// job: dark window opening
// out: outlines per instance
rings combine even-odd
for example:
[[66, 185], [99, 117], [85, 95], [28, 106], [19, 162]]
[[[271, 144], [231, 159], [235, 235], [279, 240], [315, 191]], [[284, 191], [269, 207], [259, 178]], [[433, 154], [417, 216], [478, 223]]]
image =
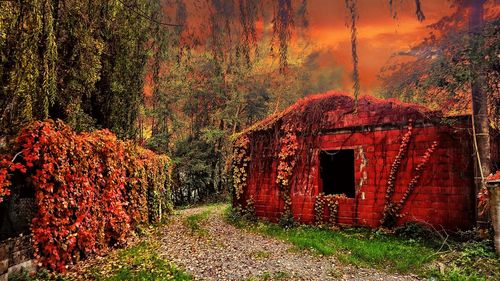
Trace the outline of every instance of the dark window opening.
[[355, 181], [354, 158], [354, 150], [350, 149], [338, 150], [320, 151], [320, 173], [323, 185], [323, 193], [327, 194], [344, 194], [350, 198], [355, 198]]

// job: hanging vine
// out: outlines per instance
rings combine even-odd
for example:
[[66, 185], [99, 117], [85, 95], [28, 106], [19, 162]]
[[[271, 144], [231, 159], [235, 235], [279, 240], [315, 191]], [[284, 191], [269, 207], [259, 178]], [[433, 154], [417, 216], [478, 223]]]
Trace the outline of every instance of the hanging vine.
[[349, 24], [350, 28], [351, 44], [351, 48], [353, 67], [353, 73], [352, 75], [354, 84], [353, 85], [354, 94], [355, 100], [355, 106], [357, 106], [357, 101], [359, 94], [360, 89], [359, 76], [358, 64], [357, 43], [357, 26], [356, 26], [358, 18], [357, 1], [355, 0], [345, 0], [345, 5], [349, 12], [350, 18], [350, 22]]
[[279, 52], [280, 72], [285, 72], [288, 66], [288, 48], [289, 42], [291, 38], [292, 33], [292, 29], [294, 25], [293, 15], [294, 11], [292, 7], [292, 0], [277, 0], [277, 6], [276, 11], [273, 20], [273, 37], [277, 37], [279, 46]]
[[120, 141], [108, 129], [78, 135], [68, 126], [61, 122], [46, 121], [32, 123], [21, 131], [11, 150], [21, 151], [13, 157], [9, 155], [0, 155], [0, 198], [9, 194], [8, 188], [12, 183], [12, 176], [15, 171], [31, 179], [35, 192], [35, 202], [37, 211], [31, 225], [33, 247], [35, 256], [42, 265], [52, 270], [65, 271], [67, 266], [75, 263], [84, 258], [97, 254], [104, 254], [112, 246], [125, 244], [127, 236], [140, 224], [157, 223], [172, 210], [170, 186], [170, 160], [167, 156], [155, 154], [132, 143]]
[[415, 0], [416, 10], [416, 12], [415, 13], [418, 20], [418, 21], [423, 22], [421, 21], [425, 20], [425, 16], [421, 7], [421, 1], [419, 0]]

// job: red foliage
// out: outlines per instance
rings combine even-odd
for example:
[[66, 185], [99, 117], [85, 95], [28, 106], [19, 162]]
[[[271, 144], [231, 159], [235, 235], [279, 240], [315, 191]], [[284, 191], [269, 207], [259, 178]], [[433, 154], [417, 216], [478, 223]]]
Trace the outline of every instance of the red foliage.
[[500, 171], [496, 171], [496, 173], [495, 174], [491, 174], [487, 179], [489, 181], [493, 181], [500, 180]]
[[[148, 222], [148, 216], [157, 211], [148, 208], [159, 204], [148, 204], [148, 193], [166, 192], [163, 188], [167, 183], [165, 175], [167, 159], [129, 143], [118, 140], [111, 132], [104, 130], [82, 134], [76, 134], [67, 126], [61, 122], [46, 121], [33, 123], [21, 131], [17, 140], [17, 149], [21, 149], [19, 160], [14, 163], [3, 159], [0, 165], [0, 196], [8, 194], [8, 170], [17, 170], [31, 177], [35, 190], [35, 198], [37, 213], [32, 222], [32, 231], [36, 258], [46, 267], [59, 271], [64, 271], [67, 265], [93, 254], [102, 254], [111, 246], [124, 243], [127, 236], [136, 224]], [[150, 173], [158, 173], [163, 181], [156, 184], [151, 182], [151, 178], [158, 176]], [[148, 186], [158, 187], [162, 190], [148, 190]]]
[[[284, 123], [293, 124], [300, 130], [304, 130], [304, 127], [319, 125], [320, 122], [337, 123], [327, 118], [327, 112], [334, 112], [334, 115], [342, 117], [346, 114], [353, 112], [355, 101], [352, 97], [335, 91], [330, 91], [325, 93], [310, 95], [303, 98], [281, 112], [277, 113], [266, 118], [243, 131], [239, 135], [247, 134], [253, 132], [266, 130], [272, 127], [281, 120]], [[431, 111], [425, 107], [417, 104], [405, 103], [395, 99], [380, 99], [370, 96], [359, 97], [357, 108], [357, 112], [370, 112], [374, 116], [366, 116], [369, 118], [363, 119], [358, 117], [356, 124], [350, 124], [351, 126], [356, 125], [363, 125], [402, 122], [407, 122], [407, 119], [421, 119], [441, 117], [442, 113], [438, 111]], [[378, 117], [383, 116], [387, 119], [379, 120], [378, 118], [372, 119], [368, 117]]]

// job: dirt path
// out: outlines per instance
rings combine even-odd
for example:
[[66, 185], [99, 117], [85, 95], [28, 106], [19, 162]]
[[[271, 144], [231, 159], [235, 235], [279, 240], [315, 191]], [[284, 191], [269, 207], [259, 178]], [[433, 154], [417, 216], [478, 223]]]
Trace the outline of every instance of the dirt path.
[[[293, 246], [285, 242], [236, 228], [223, 220], [222, 214], [224, 206], [216, 207], [203, 207], [179, 211], [174, 217], [172, 222], [165, 226], [162, 231], [165, 235], [159, 238], [162, 246], [159, 252], [167, 258], [193, 275], [196, 280], [417, 280], [412, 276], [404, 276], [391, 274], [370, 269], [359, 269], [340, 264], [332, 257], [322, 257], [302, 252], [293, 251]], [[186, 218], [191, 215], [205, 213], [210, 212], [207, 218], [203, 221], [200, 231], [193, 232], [186, 224]]]

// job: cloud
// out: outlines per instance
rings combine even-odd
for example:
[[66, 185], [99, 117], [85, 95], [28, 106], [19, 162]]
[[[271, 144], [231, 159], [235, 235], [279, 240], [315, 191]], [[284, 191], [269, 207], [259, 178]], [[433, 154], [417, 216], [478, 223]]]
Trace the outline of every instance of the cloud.
[[[421, 41], [429, 32], [426, 26], [453, 12], [449, 1], [443, 0], [422, 1], [426, 20], [419, 23], [415, 15], [414, 1], [396, 1], [397, 19], [392, 18], [387, 0], [358, 0], [359, 13], [358, 28], [358, 50], [361, 87], [363, 92], [368, 93], [381, 85], [376, 76], [381, 68], [388, 60], [392, 54], [398, 51], [407, 49], [412, 45]], [[346, 25], [346, 12], [343, 1], [319, 0], [310, 2], [309, 13], [310, 20], [309, 37], [319, 51], [333, 54], [334, 59], [329, 60], [333, 64], [341, 65], [347, 72], [343, 81], [345, 88], [349, 88], [352, 83], [349, 72], [352, 72], [350, 32]]]

